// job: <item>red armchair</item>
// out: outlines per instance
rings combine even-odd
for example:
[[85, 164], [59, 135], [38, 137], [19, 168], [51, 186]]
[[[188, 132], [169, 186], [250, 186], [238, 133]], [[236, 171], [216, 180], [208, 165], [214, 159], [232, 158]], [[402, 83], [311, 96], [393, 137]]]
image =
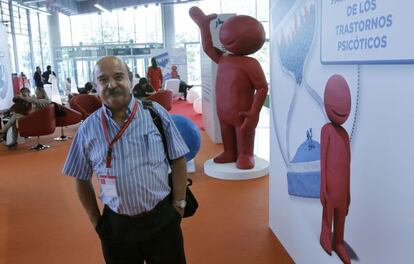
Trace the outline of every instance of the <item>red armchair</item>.
[[67, 137], [64, 133], [63, 127], [66, 126], [73, 125], [78, 123], [81, 122], [82, 118], [83, 117], [81, 113], [75, 110], [62, 106], [60, 106], [60, 110], [64, 113], [62, 116], [56, 116], [56, 127], [60, 127], [61, 129], [61, 136], [54, 139], [54, 140], [59, 141], [65, 141], [69, 139], [71, 137]]
[[82, 119], [84, 120], [90, 115], [102, 106], [102, 104], [101, 100], [97, 97], [92, 95], [84, 94], [80, 94], [73, 97], [72, 98], [69, 102], [70, 107], [75, 110], [81, 113], [82, 115]]
[[69, 103], [71, 99], [76, 96], [80, 94], [77, 93], [69, 93], [67, 96], [68, 98]]
[[172, 108], [173, 96], [173, 92], [169, 90], [161, 90], [152, 95], [148, 97], [147, 96], [147, 100], [151, 100], [158, 103], [162, 106], [168, 111], [170, 111]]
[[54, 133], [56, 127], [55, 108], [53, 104], [35, 111], [24, 117], [18, 120], [18, 127], [20, 136], [25, 137], [36, 136], [38, 145], [31, 148], [33, 150], [42, 150], [51, 146], [49, 146], [40, 144], [40, 136], [48, 135]]

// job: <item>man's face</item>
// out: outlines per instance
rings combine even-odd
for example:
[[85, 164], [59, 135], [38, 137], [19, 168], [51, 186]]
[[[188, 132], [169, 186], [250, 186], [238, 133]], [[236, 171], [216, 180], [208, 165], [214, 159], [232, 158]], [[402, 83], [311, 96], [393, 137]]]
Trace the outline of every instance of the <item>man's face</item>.
[[94, 70], [95, 76], [95, 80], [97, 85], [97, 89], [103, 101], [110, 109], [117, 110], [121, 110], [125, 108], [128, 104], [130, 100], [130, 95], [131, 83], [128, 77], [128, 72], [124, 63], [119, 59], [115, 57], [105, 57], [100, 60], [97, 63]]

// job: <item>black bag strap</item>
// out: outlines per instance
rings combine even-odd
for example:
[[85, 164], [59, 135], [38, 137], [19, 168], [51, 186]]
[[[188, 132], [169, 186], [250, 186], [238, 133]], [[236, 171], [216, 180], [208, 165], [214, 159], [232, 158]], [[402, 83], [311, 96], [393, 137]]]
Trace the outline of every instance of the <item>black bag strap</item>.
[[[159, 131], [161, 135], [164, 149], [167, 159], [171, 167], [172, 163], [172, 162], [170, 158], [169, 157], [167, 143], [164, 129], [163, 128], [161, 119], [155, 111], [153, 107], [153, 102], [150, 100], [141, 100], [143, 105], [143, 108], [149, 111], [151, 115], [153, 121], [155, 125]], [[187, 177], [187, 186], [191, 186], [192, 184], [192, 180]]]
[[172, 162], [169, 157], [167, 143], [165, 133], [162, 125], [162, 121], [161, 119], [155, 111], [153, 107], [153, 102], [150, 100], [142, 100], [143, 108], [148, 110], [150, 112], [152, 119], [154, 123], [161, 135], [164, 149], [167, 159], [170, 165], [172, 164]]

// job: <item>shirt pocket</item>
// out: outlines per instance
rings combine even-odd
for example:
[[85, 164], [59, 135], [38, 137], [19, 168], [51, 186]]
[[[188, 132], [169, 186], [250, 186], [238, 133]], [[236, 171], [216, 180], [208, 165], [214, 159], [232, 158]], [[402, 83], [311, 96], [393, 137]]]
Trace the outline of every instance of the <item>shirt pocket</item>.
[[152, 164], [156, 165], [165, 160], [166, 158], [165, 152], [161, 136], [157, 131], [152, 131], [145, 135], [144, 135], [147, 153], [147, 158], [149, 163]]
[[95, 139], [94, 138], [88, 146], [88, 150], [91, 164], [96, 173], [100, 173], [103, 171], [106, 165], [107, 146], [104, 146], [98, 143], [99, 142]]

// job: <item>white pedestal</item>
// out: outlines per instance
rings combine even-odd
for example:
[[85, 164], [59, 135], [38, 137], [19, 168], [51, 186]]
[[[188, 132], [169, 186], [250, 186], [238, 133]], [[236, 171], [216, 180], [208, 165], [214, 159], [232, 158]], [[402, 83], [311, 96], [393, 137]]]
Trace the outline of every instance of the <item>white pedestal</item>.
[[187, 173], [194, 173], [196, 171], [194, 159], [193, 159], [187, 162]]
[[245, 170], [238, 169], [236, 166], [236, 163], [225, 163], [223, 164], [215, 163], [212, 158], [204, 163], [204, 171], [208, 176], [219, 179], [228, 180], [245, 180], [257, 178], [262, 177], [268, 174], [269, 162], [265, 160], [255, 156], [255, 167], [251, 169]]

